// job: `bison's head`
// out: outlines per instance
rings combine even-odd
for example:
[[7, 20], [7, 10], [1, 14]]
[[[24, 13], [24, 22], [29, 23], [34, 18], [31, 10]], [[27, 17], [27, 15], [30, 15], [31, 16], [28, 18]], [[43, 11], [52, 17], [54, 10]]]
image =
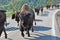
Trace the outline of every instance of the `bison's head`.
[[12, 17], [13, 20], [15, 18], [15, 14], [13, 14]]

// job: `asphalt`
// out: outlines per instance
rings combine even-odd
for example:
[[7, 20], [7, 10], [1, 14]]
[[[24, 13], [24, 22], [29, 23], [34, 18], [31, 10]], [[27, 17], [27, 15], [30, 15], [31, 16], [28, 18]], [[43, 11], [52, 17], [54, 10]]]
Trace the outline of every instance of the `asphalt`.
[[[17, 26], [17, 23], [15, 22], [15, 20], [13, 20], [10, 18], [7, 19], [7, 23], [9, 23], [9, 25], [7, 27], [5, 27], [6, 28], [6, 31], [8, 35], [8, 38], [6, 39], [4, 38], [4, 33], [2, 33], [2, 36], [0, 37], [0, 40], [60, 40], [60, 38], [59, 35], [56, 34], [56, 31], [58, 31], [58, 29], [57, 29], [58, 27], [57, 28], [55, 27], [56, 28], [56, 31], [55, 30], [54, 31], [52, 26], [52, 17], [53, 15], [52, 15], [55, 10], [44, 10], [44, 12], [39, 14], [38, 16], [35, 14], [36, 17], [36, 20], [35, 20], [37, 24], [36, 25], [34, 25], [34, 32], [31, 32], [31, 30], [30, 30], [31, 37], [29, 37], [25, 34], [25, 37], [24, 38], [21, 36], [21, 32], [20, 33], [19, 26]], [[53, 34], [56, 34], [55, 36]], [[33, 23], [34, 24], [34, 23]], [[25, 33], [25, 32], [24, 32]], [[54, 32], [55, 32], [55, 33]]]

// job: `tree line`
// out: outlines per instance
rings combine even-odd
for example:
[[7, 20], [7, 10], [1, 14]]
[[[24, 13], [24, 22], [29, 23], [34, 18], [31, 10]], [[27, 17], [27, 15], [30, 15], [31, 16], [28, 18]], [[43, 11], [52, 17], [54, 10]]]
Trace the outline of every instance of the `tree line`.
[[11, 12], [11, 13], [16, 11], [20, 9], [23, 4], [27, 3], [31, 8], [35, 8], [35, 7], [40, 5], [45, 6], [46, 6], [46, 2], [48, 1], [49, 2], [53, 2], [53, 0], [0, 0], [0, 9], [4, 9], [8, 11], [6, 12]]

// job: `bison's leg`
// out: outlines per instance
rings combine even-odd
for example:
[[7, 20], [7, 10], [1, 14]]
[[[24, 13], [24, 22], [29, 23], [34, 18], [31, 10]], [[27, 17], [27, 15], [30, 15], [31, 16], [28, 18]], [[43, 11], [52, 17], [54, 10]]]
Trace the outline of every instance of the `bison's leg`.
[[29, 38], [30, 36], [30, 34], [28, 29], [27, 32]]
[[5, 28], [3, 29], [5, 36], [5, 38], [7, 38], [7, 34]]
[[23, 31], [21, 31], [21, 34], [24, 38], [24, 34]]
[[39, 11], [38, 10], [37, 15], [39, 15]]
[[0, 30], [0, 37], [2, 33], [2, 30]]
[[18, 23], [17, 26], [19, 26], [19, 21], [16, 22]]
[[53, 4], [52, 7], [53, 9]]
[[1, 35], [3, 30], [4, 29], [0, 28], [0, 37]]
[[56, 5], [56, 8], [59, 8], [59, 5]]
[[23, 32], [24, 30], [22, 26], [20, 30], [21, 30], [21, 34], [24, 38], [24, 33]]
[[32, 28], [32, 32], [34, 32], [33, 26]]
[[35, 24], [36, 26], [36, 22], [35, 20]]
[[46, 7], [48, 10], [48, 5]]
[[30, 27], [27, 27], [27, 31], [26, 29], [28, 36], [29, 38], [30, 36], [30, 32], [29, 34]]
[[18, 24], [17, 26], [19, 26], [19, 21]]
[[43, 13], [43, 7], [41, 10], [41, 13]]
[[48, 8], [50, 8], [50, 5], [48, 5]]
[[33, 25], [33, 23], [31, 23], [32, 28], [32, 32], [34, 32]]

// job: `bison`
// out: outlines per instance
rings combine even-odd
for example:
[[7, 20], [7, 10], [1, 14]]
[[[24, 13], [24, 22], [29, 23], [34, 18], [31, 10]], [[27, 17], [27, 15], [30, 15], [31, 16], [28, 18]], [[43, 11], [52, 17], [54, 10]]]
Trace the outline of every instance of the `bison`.
[[7, 34], [4, 26], [4, 22], [6, 22], [6, 16], [5, 12], [7, 11], [4, 10], [0, 10], [0, 37], [2, 33], [4, 30], [5, 38], [7, 38]]

